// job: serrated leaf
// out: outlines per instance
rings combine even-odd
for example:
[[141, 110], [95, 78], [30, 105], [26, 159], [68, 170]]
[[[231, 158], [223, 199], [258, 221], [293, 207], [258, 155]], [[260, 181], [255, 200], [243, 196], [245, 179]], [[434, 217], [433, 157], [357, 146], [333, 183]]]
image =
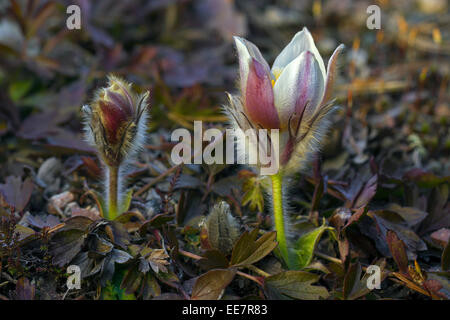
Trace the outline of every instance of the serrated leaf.
[[258, 233], [258, 229], [254, 229], [249, 233], [246, 231], [244, 232], [236, 243], [233, 249], [232, 254], [230, 265], [235, 266], [241, 266], [250, 265], [260, 260], [274, 250], [278, 244], [276, 240], [276, 232], [268, 232], [263, 235], [257, 240], [256, 239]]
[[311, 285], [319, 279], [318, 275], [313, 274], [302, 271], [286, 271], [266, 278], [264, 286], [266, 294], [269, 299], [290, 299], [313, 300], [317, 300], [321, 298], [327, 298], [329, 294], [326, 288], [321, 286], [315, 286]]
[[329, 230], [334, 230], [333, 228], [324, 225], [317, 228], [300, 237], [296, 244], [295, 249], [296, 247], [294, 258], [295, 260], [291, 262], [292, 266], [291, 267], [295, 269], [303, 269], [311, 263], [316, 246], [320, 239], [324, 231]]
[[259, 210], [257, 211], [262, 212], [264, 207], [264, 197], [263, 188], [260, 181], [259, 177], [248, 177], [243, 184], [243, 190], [244, 194], [242, 198], [242, 206], [248, 205], [251, 211]]
[[205, 224], [209, 244], [212, 248], [217, 249], [225, 254], [231, 252], [233, 245], [239, 236], [239, 228], [236, 219], [232, 216], [230, 208], [226, 202], [223, 201], [215, 205], [206, 219]]
[[114, 275], [111, 280], [107, 280], [101, 291], [101, 300], [136, 300], [135, 294], [128, 294], [125, 289], [122, 288], [121, 285], [123, 283], [125, 274], [125, 270], [121, 270], [114, 273]]
[[195, 283], [192, 291], [191, 300], [216, 300], [220, 298], [224, 290], [230, 283], [233, 279], [237, 271], [233, 269], [215, 269], [209, 271], [198, 278]]
[[128, 270], [124, 276], [121, 283], [120, 288], [124, 290], [126, 294], [133, 294], [138, 289], [144, 275], [143, 273], [139, 272], [138, 268], [137, 267], [133, 267]]
[[212, 250], [208, 250], [202, 255], [202, 259], [198, 260], [197, 263], [200, 267], [206, 270], [221, 268], [225, 268], [229, 265], [229, 261], [227, 259], [220, 251], [214, 249]]
[[161, 289], [157, 281], [154, 276], [149, 273], [147, 273], [144, 278], [141, 290], [142, 299], [147, 300], [153, 297], [157, 297], [157, 296], [161, 295]]

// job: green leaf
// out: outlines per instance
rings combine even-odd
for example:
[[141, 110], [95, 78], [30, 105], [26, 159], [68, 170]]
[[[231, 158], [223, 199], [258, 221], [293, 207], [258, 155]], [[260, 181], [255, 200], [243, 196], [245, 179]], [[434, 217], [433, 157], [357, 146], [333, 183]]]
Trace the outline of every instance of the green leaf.
[[302, 271], [286, 271], [266, 278], [264, 288], [269, 299], [290, 299], [313, 300], [317, 300], [320, 298], [327, 298], [329, 295], [326, 288], [321, 286], [312, 286], [311, 284], [315, 282], [319, 279], [318, 275], [313, 274]]
[[94, 190], [91, 190], [93, 196], [96, 203], [98, 207], [99, 211], [101, 217], [105, 217], [105, 213], [109, 212], [108, 211], [107, 205], [105, 200], [103, 196], [98, 192]]
[[192, 291], [191, 300], [216, 300], [220, 298], [225, 288], [228, 286], [235, 276], [236, 270], [232, 269], [215, 269], [209, 271], [198, 278], [195, 283]]
[[133, 189], [129, 189], [126, 194], [123, 195], [123, 197], [120, 202], [119, 213], [119, 215], [128, 211], [129, 209], [132, 198], [133, 193]]
[[294, 257], [295, 261], [292, 261], [291, 264], [293, 269], [302, 269], [306, 267], [311, 263], [316, 246], [320, 239], [324, 231], [328, 230], [332, 231], [334, 228], [323, 225], [315, 229], [300, 237], [295, 246], [296, 249]]
[[242, 205], [244, 206], [248, 204], [251, 211], [259, 210], [257, 211], [262, 213], [264, 206], [264, 201], [263, 188], [260, 181], [257, 177], [251, 177], [246, 179], [243, 185], [243, 190], [244, 194], [242, 198]]
[[30, 89], [33, 83], [32, 80], [25, 80], [21, 81], [17, 81], [12, 83], [9, 87], [9, 94], [12, 100], [15, 102], [19, 101], [20, 99], [26, 95], [26, 94]]
[[260, 260], [273, 251], [278, 244], [276, 240], [276, 232], [268, 232], [263, 235], [257, 240], [256, 239], [258, 233], [258, 229], [255, 229], [250, 232], [245, 231], [236, 243], [233, 249], [232, 254], [230, 265], [235, 266], [241, 266], [250, 265]]

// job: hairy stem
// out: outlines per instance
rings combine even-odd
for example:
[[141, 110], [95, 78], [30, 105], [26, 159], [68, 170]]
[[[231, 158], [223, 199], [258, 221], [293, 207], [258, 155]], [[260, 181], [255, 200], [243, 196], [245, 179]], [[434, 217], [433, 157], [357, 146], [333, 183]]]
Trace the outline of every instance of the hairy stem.
[[286, 238], [285, 227], [284, 214], [283, 210], [282, 187], [282, 183], [283, 177], [280, 172], [270, 176], [272, 183], [272, 195], [273, 209], [275, 221], [275, 227], [277, 234], [277, 240], [279, 244], [279, 249], [283, 258], [287, 264], [289, 263], [288, 254], [288, 250]]
[[109, 181], [108, 206], [108, 210], [106, 218], [110, 220], [112, 220], [116, 218], [118, 214], [118, 178], [119, 166], [113, 166], [109, 167]]

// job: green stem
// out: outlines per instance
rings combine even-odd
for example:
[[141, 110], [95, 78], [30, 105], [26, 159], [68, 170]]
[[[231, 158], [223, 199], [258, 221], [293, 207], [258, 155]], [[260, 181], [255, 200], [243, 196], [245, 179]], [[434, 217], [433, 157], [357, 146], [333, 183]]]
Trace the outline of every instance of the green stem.
[[271, 176], [272, 185], [273, 209], [275, 221], [275, 227], [277, 234], [277, 240], [279, 244], [279, 249], [283, 258], [287, 264], [289, 263], [288, 256], [288, 250], [285, 231], [285, 226], [283, 210], [282, 187], [282, 183], [283, 177], [280, 172]]
[[109, 168], [109, 183], [108, 206], [107, 219], [112, 220], [116, 218], [118, 214], [118, 177], [119, 167], [117, 166], [112, 166], [110, 167]]

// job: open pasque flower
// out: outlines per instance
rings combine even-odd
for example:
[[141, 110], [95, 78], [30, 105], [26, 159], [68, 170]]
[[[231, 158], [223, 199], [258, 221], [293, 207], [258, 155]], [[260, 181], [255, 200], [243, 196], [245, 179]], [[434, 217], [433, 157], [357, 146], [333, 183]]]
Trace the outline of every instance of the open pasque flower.
[[309, 31], [306, 27], [293, 37], [291, 41], [281, 52], [275, 60], [271, 70], [256, 45], [240, 37], [234, 37], [239, 59], [240, 75], [240, 97], [229, 95], [230, 103], [226, 108], [234, 125], [245, 131], [250, 128], [279, 129], [280, 133], [279, 154], [281, 169], [298, 169], [312, 151], [316, 151], [323, 136], [329, 124], [328, 117], [333, 109], [332, 105], [329, 100], [335, 77], [337, 57], [344, 47], [342, 44], [336, 48], [328, 63], [327, 70]]
[[[270, 149], [277, 160], [276, 172], [268, 174], [272, 182], [270, 191], [279, 252], [284, 261], [289, 268], [297, 268], [300, 255], [290, 244], [286, 235], [289, 225], [286, 221], [287, 196], [285, 196], [284, 177], [302, 169], [310, 154], [317, 150], [329, 124], [329, 116], [334, 108], [329, 100], [335, 77], [337, 57], [344, 47], [343, 45], [338, 46], [332, 55], [326, 69], [323, 61], [308, 30], [305, 28], [294, 36], [290, 43], [285, 47], [275, 60], [271, 70], [256, 46], [247, 40], [238, 37], [234, 37], [239, 58], [240, 74], [240, 96], [229, 95], [230, 103], [226, 108], [235, 129], [238, 141], [246, 140], [248, 129], [267, 129], [271, 137], [276, 128], [280, 137], [276, 143], [271, 139], [265, 139], [271, 144]], [[267, 151], [267, 147], [262, 145], [258, 130], [258, 139], [253, 139], [248, 141], [249, 154], [260, 148]], [[242, 141], [237, 146], [241, 157], [248, 157], [242, 152]], [[255, 162], [263, 174], [264, 162]]]

